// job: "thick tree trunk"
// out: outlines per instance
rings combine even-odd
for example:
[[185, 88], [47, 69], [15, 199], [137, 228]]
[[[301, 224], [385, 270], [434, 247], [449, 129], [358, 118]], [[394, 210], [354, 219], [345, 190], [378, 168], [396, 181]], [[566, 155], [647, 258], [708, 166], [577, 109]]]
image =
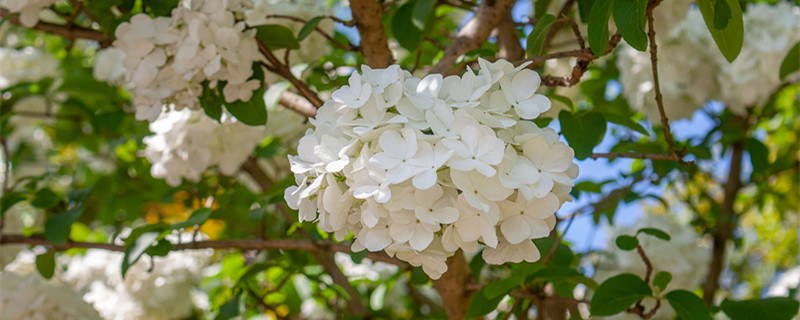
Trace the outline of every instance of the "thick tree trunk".
[[465, 319], [467, 314], [467, 310], [471, 300], [473, 292], [467, 288], [467, 284], [470, 283], [472, 278], [471, 271], [461, 250], [458, 250], [454, 255], [447, 260], [448, 269], [439, 280], [434, 281], [434, 287], [440, 295], [448, 319], [455, 320]]

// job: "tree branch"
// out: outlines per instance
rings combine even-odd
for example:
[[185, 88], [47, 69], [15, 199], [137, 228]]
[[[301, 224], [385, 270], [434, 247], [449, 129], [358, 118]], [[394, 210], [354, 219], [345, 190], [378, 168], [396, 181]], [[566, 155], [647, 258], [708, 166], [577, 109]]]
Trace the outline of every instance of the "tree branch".
[[[102, 47], [106, 47], [110, 45], [113, 39], [100, 31], [72, 25], [72, 26], [61, 25], [44, 22], [38, 22], [32, 29], [70, 39], [83, 39], [97, 41]], [[13, 14], [6, 9], [0, 8], [0, 18], [5, 18], [12, 23], [16, 25], [22, 26], [19, 15]]]
[[486, 0], [481, 3], [473, 18], [466, 23], [456, 35], [453, 42], [445, 51], [442, 57], [433, 68], [431, 73], [440, 73], [447, 76], [459, 57], [467, 52], [478, 48], [484, 43], [491, 32], [498, 24], [510, 11], [515, 0]]
[[447, 259], [447, 265], [448, 269], [439, 280], [434, 281], [434, 286], [441, 298], [448, 319], [465, 319], [467, 310], [474, 291], [466, 289], [471, 280], [472, 276], [466, 260], [460, 248], [455, 254]]
[[675, 146], [675, 142], [670, 129], [669, 121], [665, 113], [662, 94], [660, 88], [660, 82], [658, 73], [657, 58], [657, 45], [655, 36], [654, 17], [653, 12], [656, 7], [660, 4], [662, 0], [650, 0], [646, 12], [648, 24], [648, 36], [650, 47], [650, 53], [653, 78], [656, 104], [658, 108], [663, 132], [669, 149], [671, 154], [677, 157], [682, 165], [687, 165], [682, 159], [685, 152], [678, 152]]
[[351, 0], [350, 5], [353, 18], [360, 35], [360, 47], [365, 59], [365, 63], [372, 68], [384, 68], [394, 64], [394, 59], [391, 51], [389, 48], [385, 31], [383, 25], [383, 6], [378, 2], [374, 0]]
[[497, 37], [497, 42], [498, 48], [497, 57], [512, 61], [523, 59], [525, 56], [525, 52], [521, 45], [520, 40], [517, 35], [517, 29], [509, 10], [501, 21], [497, 25], [494, 32]]
[[291, 82], [306, 99], [317, 108], [322, 106], [323, 102], [314, 91], [309, 88], [303, 81], [301, 81], [293, 75], [289, 67], [283, 64], [278, 60], [270, 49], [260, 40], [256, 39], [260, 51], [267, 59], [269, 63], [267, 64], [263, 64], [267, 69], [277, 74]]
[[[737, 195], [742, 185], [740, 177], [741, 171], [741, 165], [744, 149], [744, 142], [740, 140], [732, 143], [732, 150], [731, 161], [728, 174], [728, 180], [725, 185], [723, 202], [721, 203], [717, 226], [712, 234], [713, 238], [713, 245], [712, 258], [704, 286], [703, 298], [705, 303], [710, 306], [714, 303], [714, 295], [719, 286], [719, 281], [720, 275], [724, 266], [724, 258], [726, 245], [731, 236], [735, 224], [736, 214], [733, 207]], [[736, 118], [744, 123], [745, 119]]]
[[660, 154], [638, 153], [594, 153], [589, 156], [593, 159], [605, 158], [609, 159], [624, 158], [642, 159], [661, 160], [673, 161], [681, 163], [683, 165], [690, 165], [694, 163], [693, 161], [685, 161], [677, 154]]

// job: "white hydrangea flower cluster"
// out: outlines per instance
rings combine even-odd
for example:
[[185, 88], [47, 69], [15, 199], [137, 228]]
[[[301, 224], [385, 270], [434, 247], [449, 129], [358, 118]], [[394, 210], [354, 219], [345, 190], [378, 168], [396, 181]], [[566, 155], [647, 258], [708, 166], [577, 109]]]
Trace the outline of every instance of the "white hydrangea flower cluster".
[[555, 211], [567, 200], [577, 173], [573, 150], [563, 143], [553, 129], [537, 127], [532, 121], [552, 105], [548, 98], [535, 92], [541, 82], [537, 73], [502, 60], [492, 63], [479, 58], [480, 71], [476, 74], [469, 70], [462, 76], [429, 75], [419, 80], [396, 65], [384, 69], [362, 68], [362, 73], [352, 73], [348, 85], [336, 90], [311, 121], [314, 126], [299, 142], [298, 155], [289, 157], [298, 184], [286, 190], [285, 197], [290, 207], [299, 210], [299, 221], [318, 220], [320, 229], [332, 233], [339, 241], [352, 232], [355, 236], [353, 250], [383, 251], [424, 270], [432, 278], [439, 278], [447, 269], [445, 261], [459, 249], [474, 253], [482, 242], [486, 247], [482, 256], [491, 264], [539, 260], [539, 252], [530, 239], [547, 236], [555, 224]]
[[57, 2], [57, 0], [5, 0], [5, 7], [12, 13], [19, 13], [20, 22], [21, 22], [23, 26], [30, 28], [34, 27], [39, 21], [39, 16], [42, 9], [50, 6]]
[[3, 319], [12, 320], [45, 320], [49, 319], [84, 320], [102, 319], [96, 310], [90, 305], [81, 299], [80, 295], [68, 286], [52, 281], [45, 281], [37, 273], [26, 276], [20, 276], [11, 272], [0, 271], [0, 307]]
[[161, 112], [163, 105], [170, 104], [179, 109], [186, 107], [195, 109], [200, 108], [198, 98], [202, 93], [202, 83], [208, 80], [210, 88], [216, 88], [222, 80], [226, 83], [223, 93], [227, 102], [250, 100], [254, 91], [261, 86], [258, 80], [250, 79], [253, 74], [252, 64], [262, 58], [255, 39], [255, 29], [247, 29], [246, 23], [235, 18], [243, 14], [245, 8], [241, 1], [195, 1], [188, 4], [184, 3], [173, 10], [170, 17], [160, 17], [152, 18], [145, 14], [139, 14], [132, 17], [130, 21], [120, 24], [115, 31], [116, 39], [113, 44], [125, 53], [123, 64], [126, 70], [125, 81], [134, 90], [133, 103], [136, 107], [136, 119], [154, 121]]
[[[781, 2], [775, 5], [763, 3], [749, 3], [743, 18], [745, 27], [743, 47], [740, 54], [733, 63], [727, 62], [717, 48], [698, 9], [690, 9], [685, 19], [668, 32], [659, 34], [659, 74], [666, 113], [669, 119], [691, 118], [693, 113], [710, 100], [722, 101], [735, 113], [744, 115], [746, 107], [762, 104], [781, 83], [778, 74], [780, 64], [790, 48], [800, 39], [800, 7], [787, 2]], [[624, 44], [618, 52], [617, 64], [624, 95], [633, 107], [639, 109], [654, 122], [659, 122], [659, 114], [655, 103], [649, 52], [640, 52]]]
[[201, 110], [181, 109], [162, 113], [157, 120], [150, 124], [150, 130], [155, 134], [142, 139], [146, 146], [144, 155], [152, 164], [151, 173], [154, 177], [165, 178], [168, 184], [175, 186], [180, 184], [182, 178], [195, 182], [199, 181], [203, 172], [210, 167], [216, 165], [223, 174], [233, 175], [265, 136], [265, 126], [249, 126], [239, 122], [227, 112], [223, 113], [220, 122], [210, 118]]
[[[637, 237], [652, 263], [654, 269], [653, 274], [663, 270], [672, 273], [672, 279], [665, 292], [680, 289], [692, 291], [701, 284], [705, 275], [711, 255], [710, 246], [690, 227], [678, 221], [674, 216], [647, 214], [631, 227], [616, 227], [611, 230], [607, 250], [610, 255], [601, 258], [596, 267], [594, 278], [599, 283], [611, 277], [624, 273], [631, 273], [644, 277], [647, 268], [636, 251], [622, 251], [615, 244], [616, 237], [620, 235], [633, 235], [641, 228], [657, 228], [670, 234], [672, 240], [666, 241], [644, 234]], [[674, 310], [669, 306], [663, 304], [652, 319], [671, 319], [675, 317]], [[638, 315], [623, 313], [606, 319], [637, 319]], [[648, 310], [654, 306], [656, 300], [650, 299], [645, 299], [644, 304]]]
[[[90, 249], [83, 255], [75, 256], [71, 258], [66, 272], [60, 275], [61, 279], [77, 290], [84, 292], [83, 299], [92, 304], [105, 319], [127, 320], [144, 319], [182, 319], [191, 315], [193, 304], [191, 294], [204, 278], [203, 272], [210, 263], [212, 251], [197, 250], [172, 252], [165, 257], [154, 257], [152, 271], [149, 259], [143, 259], [129, 269], [124, 279], [121, 277], [120, 266], [123, 257], [122, 253], [103, 250]], [[192, 234], [186, 233], [180, 235], [183, 242], [191, 241]], [[170, 240], [177, 240], [177, 236], [169, 235]]]
[[47, 77], [59, 77], [59, 61], [49, 53], [31, 47], [27, 47], [19, 50], [2, 47], [0, 47], [0, 90], [22, 82], [31, 82], [38, 81]]

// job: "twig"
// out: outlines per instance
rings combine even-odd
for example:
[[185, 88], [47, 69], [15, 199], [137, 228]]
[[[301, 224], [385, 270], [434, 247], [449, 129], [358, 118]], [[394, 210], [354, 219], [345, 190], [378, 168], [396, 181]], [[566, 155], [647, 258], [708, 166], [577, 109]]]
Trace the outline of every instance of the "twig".
[[[253, 250], [289, 250], [352, 253], [348, 245], [334, 243], [327, 241], [320, 241], [316, 242], [308, 240], [282, 239], [265, 240], [261, 239], [234, 239], [230, 240], [215, 240], [201, 241], [177, 244], [173, 246], [173, 251], [207, 249], [230, 249]], [[111, 251], [124, 252], [124, 246], [108, 243], [99, 243], [72, 241], [68, 241], [63, 245], [57, 245], [42, 237], [34, 236], [26, 236], [19, 234], [6, 234], [0, 240], [0, 244], [18, 244], [41, 245], [46, 246], [55, 251], [64, 251], [72, 248], [93, 249], [99, 249]], [[379, 261], [395, 265], [404, 270], [410, 270], [411, 266], [406, 263], [391, 257], [382, 252], [368, 252], [366, 257], [374, 261]]]
[[639, 255], [644, 263], [646, 267], [646, 272], [644, 281], [649, 284], [651, 275], [653, 270], [653, 267], [651, 261], [646, 254], [642, 246], [639, 244], [636, 248]]
[[[543, 50], [549, 47], [553, 39], [558, 32], [562, 28], [563, 24], [563, 20], [561, 21], [556, 21], [551, 27], [543, 43]], [[559, 13], [556, 17], [564, 16], [569, 13], [573, 6], [576, 1], [574, 0], [568, 0], [564, 2], [564, 3]]]
[[690, 165], [694, 163], [693, 161], [683, 161], [679, 155], [675, 154], [660, 154], [638, 153], [594, 153], [589, 156], [593, 159], [605, 158], [609, 159], [624, 158], [642, 159], [661, 160], [665, 160], [678, 162], [684, 165]]
[[648, 33], [647, 33], [650, 45], [650, 53], [653, 78], [656, 104], [658, 108], [662, 127], [666, 142], [669, 148], [670, 153], [677, 157], [682, 165], [687, 165], [682, 159], [683, 157], [683, 152], [678, 152], [675, 146], [675, 142], [670, 129], [669, 121], [666, 115], [662, 95], [660, 88], [660, 82], [658, 73], [657, 56], [657, 47], [653, 12], [656, 7], [660, 4], [662, 0], [650, 0], [646, 12], [648, 24]]
[[267, 69], [283, 77], [291, 82], [304, 97], [316, 107], [319, 108], [323, 103], [316, 93], [308, 87], [305, 83], [301, 81], [293, 75], [289, 67], [283, 64], [277, 59], [273, 53], [261, 40], [257, 39], [257, 43], [260, 51], [267, 59], [269, 63], [262, 63]]
[[[102, 47], [106, 47], [111, 44], [112, 38], [107, 36], [101, 31], [86, 28], [77, 26], [69, 26], [55, 24], [44, 22], [40, 22], [31, 28], [40, 31], [60, 36], [69, 39], [84, 39], [97, 41]], [[19, 15], [13, 14], [8, 10], [0, 8], [0, 17], [6, 18], [13, 24], [22, 26]]]

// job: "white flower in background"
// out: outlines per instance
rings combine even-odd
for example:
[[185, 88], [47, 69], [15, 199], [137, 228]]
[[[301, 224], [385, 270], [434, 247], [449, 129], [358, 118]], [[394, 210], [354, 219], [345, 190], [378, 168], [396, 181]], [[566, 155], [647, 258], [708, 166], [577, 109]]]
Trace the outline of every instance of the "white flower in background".
[[2, 310], [2, 318], [10, 320], [51, 319], [80, 320], [102, 319], [96, 310], [90, 305], [81, 299], [80, 295], [71, 288], [56, 281], [46, 281], [36, 273], [25, 276], [20, 276], [14, 273], [0, 271], [0, 310]]
[[151, 173], [154, 177], [163, 178], [171, 185], [175, 186], [180, 184], [182, 178], [195, 182], [199, 181], [202, 173], [210, 167], [217, 166], [223, 174], [233, 175], [264, 137], [264, 126], [255, 127], [244, 125], [226, 113], [221, 117], [221, 123], [206, 116], [202, 110], [183, 109], [166, 112], [161, 114], [158, 119], [150, 124], [150, 130], [155, 134], [144, 138], [146, 146], [144, 153], [147, 158], [152, 164]]
[[[719, 53], [717, 59], [721, 67], [716, 76], [721, 92], [720, 100], [726, 103], [731, 110], [738, 114], [744, 114], [747, 107], [760, 105], [766, 102], [770, 95], [778, 89], [782, 82], [779, 78], [779, 69], [782, 61], [792, 46], [800, 40], [800, 7], [788, 2], [779, 2], [774, 5], [763, 3], [748, 3], [748, 8], [744, 15], [744, 42], [740, 55], [730, 64]], [[792, 79], [800, 78], [795, 75]]]
[[[81, 292], [85, 292], [83, 299], [93, 305], [105, 319], [127, 320], [142, 319], [179, 319], [191, 315], [193, 304], [190, 293], [196, 290], [203, 278], [203, 270], [209, 265], [212, 252], [201, 250], [172, 252], [165, 257], [154, 257], [152, 271], [149, 259], [142, 259], [131, 267], [123, 280], [120, 270], [123, 253], [91, 249], [84, 254], [71, 257], [66, 271], [59, 276], [62, 280]], [[191, 241], [192, 234], [186, 233], [181, 235], [181, 241], [186, 242]], [[175, 242], [178, 236], [168, 235], [168, 239]]]
[[[25, 220], [34, 220], [29, 213], [34, 210], [31, 206], [23, 203], [19, 203], [9, 208], [8, 208], [3, 217], [4, 220], [2, 232], [6, 234], [22, 234], [23, 231], [27, 224]], [[19, 244], [4, 244], [0, 246], [0, 272], [4, 269], [6, 265], [13, 262], [16, 258], [18, 253], [26, 249], [29, 245]]]
[[57, 0], [5, 0], [5, 7], [12, 13], [20, 13], [20, 21], [24, 27], [33, 28], [39, 21], [39, 15], [42, 9], [50, 6], [57, 2]]
[[[788, 50], [800, 39], [800, 7], [787, 2], [781, 2], [775, 5], [763, 3], [749, 3], [743, 18], [745, 27], [744, 42], [740, 55], [731, 63], [727, 62], [715, 44], [698, 9], [692, 8], [683, 20], [668, 32], [659, 32], [659, 73], [666, 114], [669, 119], [691, 118], [693, 113], [710, 100], [722, 101], [735, 113], [744, 115], [746, 107], [762, 105], [781, 83], [778, 77], [779, 67]], [[653, 123], [658, 123], [660, 119], [655, 101], [649, 53], [636, 51], [625, 44], [618, 52], [617, 66], [620, 70], [620, 82], [623, 88], [623, 94], [634, 108], [641, 110]]]
[[116, 84], [122, 82], [125, 76], [126, 70], [122, 63], [125, 58], [125, 53], [120, 49], [114, 46], [98, 50], [95, 57], [93, 72], [94, 77], [98, 80]]
[[[800, 285], [800, 267], [796, 267], [786, 271], [770, 286], [766, 296], [775, 297], [788, 297], [790, 290], [798, 288]], [[795, 293], [794, 299], [800, 299], [800, 291]]]
[[319, 219], [319, 228], [332, 233], [340, 240], [350, 233], [354, 234], [353, 250], [382, 250], [424, 270], [430, 277], [436, 279], [447, 270], [445, 261], [459, 249], [475, 253], [481, 244], [487, 246], [484, 254], [491, 263], [501, 264], [510, 261], [535, 261], [540, 256], [531, 239], [546, 236], [555, 225], [555, 211], [567, 200], [577, 173], [571, 149], [557, 140], [557, 134], [550, 128], [541, 129], [529, 121], [551, 106], [546, 97], [536, 94], [540, 80], [536, 73], [502, 60], [493, 63], [480, 59], [480, 72], [444, 78], [435, 74], [419, 79], [395, 66], [384, 69], [362, 68], [362, 74], [354, 73], [346, 86], [334, 92], [311, 122], [315, 126], [301, 139], [297, 156], [288, 156], [298, 185], [285, 190], [289, 207], [300, 210], [301, 221]]
[[[652, 263], [654, 269], [653, 274], [663, 270], [672, 273], [672, 279], [664, 292], [680, 289], [692, 291], [701, 284], [706, 273], [711, 252], [710, 248], [692, 228], [686, 224], [678, 222], [674, 216], [647, 214], [631, 227], [616, 227], [612, 230], [608, 245], [608, 256], [602, 256], [598, 262], [594, 279], [599, 283], [613, 276], [624, 273], [632, 273], [644, 278], [646, 267], [636, 251], [623, 251], [616, 247], [615, 240], [618, 235], [635, 235], [637, 230], [648, 227], [660, 229], [671, 235], [671, 241], [665, 241], [646, 234], [641, 234], [637, 237]], [[674, 319], [674, 310], [668, 305], [662, 304], [653, 319]], [[607, 319], [636, 319], [636, 315], [624, 313]], [[649, 309], [654, 306], [655, 301], [651, 299], [646, 299], [644, 305]]]
[[49, 77], [59, 77], [59, 61], [55, 59], [52, 55], [44, 51], [29, 47], [17, 50], [3, 47], [0, 47], [0, 89], [4, 89], [16, 84], [23, 82], [34, 82]]

